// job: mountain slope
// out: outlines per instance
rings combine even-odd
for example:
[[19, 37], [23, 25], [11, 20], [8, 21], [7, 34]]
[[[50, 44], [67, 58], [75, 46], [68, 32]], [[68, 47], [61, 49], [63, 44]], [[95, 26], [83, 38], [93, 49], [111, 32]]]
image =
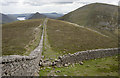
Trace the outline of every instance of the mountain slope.
[[82, 27], [72, 24], [71, 23], [58, 20], [49, 19], [47, 25], [47, 29], [48, 39], [51, 46], [53, 50], [54, 50], [61, 53], [70, 53], [68, 52], [73, 53], [79, 51], [86, 50], [97, 49], [104, 48], [108, 48], [117, 47], [117, 42], [116, 40], [101, 34], [100, 33], [93, 30], [88, 29], [87, 27]]
[[44, 15], [48, 18], [55, 19], [64, 15], [64, 14], [52, 13], [41, 13]]
[[42, 32], [42, 26], [41, 27], [40, 24], [42, 25], [43, 22], [43, 20], [41, 19], [33, 19], [35, 20], [31, 20], [19, 21], [11, 23], [5, 24], [2, 25], [2, 54], [5, 55], [27, 55], [38, 46]]
[[5, 14], [0, 13], [0, 18], [2, 18], [2, 20], [0, 20], [0, 24], [3, 24], [13, 22], [18, 20], [14, 17], [5, 15]]
[[32, 13], [28, 19], [36, 19], [45, 18], [46, 16], [37, 12], [38, 13], [33, 14]]
[[112, 32], [112, 36], [116, 35], [114, 34], [114, 30], [116, 30], [118, 25], [117, 26], [118, 20], [118, 6], [111, 5], [107, 4], [99, 3], [94, 3], [92, 4], [86, 5], [71, 12], [67, 14], [62, 17], [58, 18], [61, 20], [63, 20], [71, 22], [78, 24], [82, 26], [86, 26], [94, 29], [107, 35], [111, 35]]
[[27, 17], [33, 13], [25, 13], [23, 14], [8, 14], [6, 15], [13, 16], [16, 18], [19, 17]]

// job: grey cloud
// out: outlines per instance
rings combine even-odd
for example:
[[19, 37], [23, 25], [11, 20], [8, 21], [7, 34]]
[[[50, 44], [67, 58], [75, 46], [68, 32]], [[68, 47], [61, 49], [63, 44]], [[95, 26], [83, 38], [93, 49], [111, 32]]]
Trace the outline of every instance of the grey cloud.
[[72, 4], [74, 2], [55, 2], [43, 3], [45, 2], [38, 3], [28, 2], [24, 2], [24, 4], [26, 4], [34, 6], [40, 6], [50, 4]]
[[8, 6], [10, 4], [6, 3], [3, 3], [0, 5], [4, 6]]
[[85, 4], [89, 4], [91, 2], [76, 2], [78, 3]]
[[[24, 0], [23, 4], [26, 5], [36, 6], [40, 6], [50, 4], [60, 4], [58, 5], [67, 4], [71, 4], [76, 1], [78, 0]], [[4, 0], [2, 4], [2, 6], [6, 6], [16, 4], [20, 1], [18, 0]]]
[[40, 6], [44, 5], [44, 3], [40, 3], [32, 2], [25, 2], [22, 4], [26, 4], [34, 6]]
[[77, 0], [27, 0], [23, 3], [26, 4], [34, 6], [40, 6], [50, 4], [71, 4], [75, 1]]
[[2, 6], [6, 6], [14, 4], [17, 4], [19, 2], [2, 2], [2, 4], [1, 2]]
[[54, 4], [72, 4], [74, 2], [54, 2]]

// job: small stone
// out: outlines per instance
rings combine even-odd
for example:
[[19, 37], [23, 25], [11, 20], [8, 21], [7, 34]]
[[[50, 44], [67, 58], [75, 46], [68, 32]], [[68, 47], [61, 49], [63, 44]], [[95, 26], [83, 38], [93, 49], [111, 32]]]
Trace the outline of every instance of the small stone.
[[42, 58], [40, 61], [41, 62], [43, 62]]
[[72, 66], [74, 67], [75, 65], [73, 62]]
[[56, 73], [60, 73], [62, 71], [57, 70]]
[[43, 66], [42, 61], [41, 63], [40, 61], [39, 66]]
[[24, 67], [27, 65], [23, 64], [23, 68]]
[[62, 56], [59, 56], [58, 59], [62, 59]]
[[50, 58], [50, 60], [53, 60], [53, 58]]
[[70, 65], [70, 63], [67, 64]]
[[69, 52], [68, 55], [71, 55]]
[[78, 63], [81, 65], [83, 65], [83, 62]]
[[46, 67], [50, 69], [52, 67]]
[[88, 67], [90, 67], [90, 65], [85, 66]]
[[64, 64], [65, 67], [69, 66], [67, 65], [69, 64]]
[[56, 62], [52, 62], [52, 64], [50, 65], [55, 66], [56, 64]]
[[85, 60], [88, 60], [88, 58], [85, 58]]
[[114, 57], [117, 58], [118, 58], [118, 56]]
[[55, 75], [53, 76], [57, 76], [59, 75]]
[[62, 65], [57, 65], [58, 68], [62, 67], [60, 66]]
[[66, 76], [68, 75], [63, 75]]
[[51, 66], [53, 64], [49, 61], [42, 63], [43, 66]]
[[55, 59], [55, 62], [57, 62], [61, 60]]
[[44, 68], [39, 68], [42, 70]]
[[66, 53], [64, 50], [63, 53]]

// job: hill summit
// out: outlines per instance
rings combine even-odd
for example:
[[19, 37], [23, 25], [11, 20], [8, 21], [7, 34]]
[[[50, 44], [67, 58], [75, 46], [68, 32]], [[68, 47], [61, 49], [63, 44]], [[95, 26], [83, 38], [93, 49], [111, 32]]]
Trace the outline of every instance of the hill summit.
[[67, 14], [62, 17], [58, 18], [61, 20], [63, 20], [71, 22], [84, 26], [92, 27], [104, 30], [108, 30], [111, 31], [115, 30], [118, 25], [117, 24], [118, 20], [117, 22], [118, 18], [117, 19], [118, 15], [118, 6], [112, 5], [101, 3], [91, 3], [93, 4], [86, 5], [75, 10]]
[[45, 18], [46, 16], [42, 14], [38, 13], [40, 12], [35, 12], [37, 13], [31, 15], [28, 19], [36, 19]]

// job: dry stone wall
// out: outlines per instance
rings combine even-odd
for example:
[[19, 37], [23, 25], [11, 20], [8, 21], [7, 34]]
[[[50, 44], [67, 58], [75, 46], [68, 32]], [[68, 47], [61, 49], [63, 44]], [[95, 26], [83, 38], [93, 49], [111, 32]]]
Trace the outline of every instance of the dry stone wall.
[[39, 68], [39, 62], [41, 58], [42, 49], [43, 45], [43, 42], [44, 28], [43, 31], [40, 42], [37, 48], [33, 51], [31, 53], [29, 56], [23, 56], [17, 55], [3, 56], [2, 58], [2, 62], [1, 60], [0, 65], [2, 69], [2, 76], [34, 76], [38, 75], [39, 70], [40, 66]]
[[69, 54], [65, 55], [59, 57], [59, 59], [57, 63], [57, 65], [62, 65], [76, 63], [80, 63], [81, 61], [93, 59], [102, 58], [116, 55], [119, 53], [120, 54], [118, 50], [120, 49], [116, 48], [110, 48], [108, 49], [102, 49], [90, 50], [77, 52], [73, 54]]
[[[40, 66], [39, 68], [41, 58], [43, 43], [44, 28], [43, 26], [43, 31], [39, 45], [34, 51], [33, 50], [29, 56], [27, 56], [13, 55], [0, 57], [0, 66], [2, 69], [2, 76], [34, 76], [38, 75], [39, 70]], [[54, 64], [53, 62], [52, 65], [64, 65], [69, 63], [70, 64], [74, 63], [78, 63], [84, 60], [86, 60], [100, 58], [116, 55], [119, 53], [118, 50], [118, 48], [110, 48], [108, 49], [98, 49], [94, 50], [82, 51], [72, 54], [70, 54], [64, 55], [59, 57], [59, 60], [56, 60]], [[1, 60], [2, 58], [2, 62]]]

